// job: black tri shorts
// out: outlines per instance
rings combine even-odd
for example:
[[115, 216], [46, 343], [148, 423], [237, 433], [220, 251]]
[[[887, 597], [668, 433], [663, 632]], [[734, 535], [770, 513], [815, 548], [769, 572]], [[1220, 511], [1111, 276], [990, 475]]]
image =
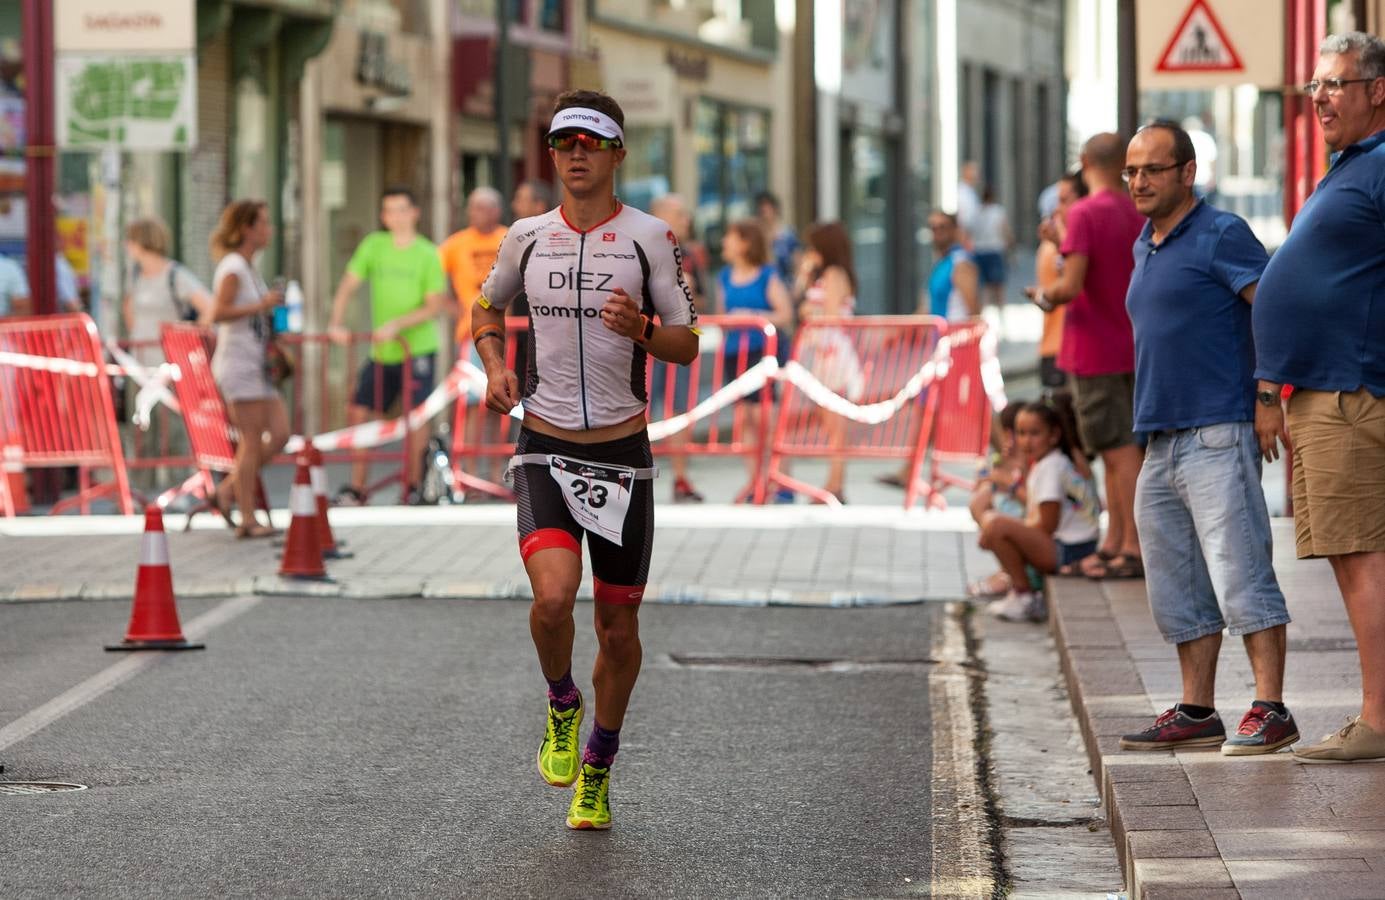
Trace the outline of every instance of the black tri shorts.
[[[564, 488], [545, 465], [523, 464], [514, 467], [514, 488], [517, 499], [517, 520], [521, 557], [526, 561], [536, 551], [560, 547], [580, 555], [583, 535], [587, 533], [594, 580], [594, 593], [597, 601], [630, 605], [640, 603], [648, 577], [654, 529], [653, 481], [644, 479], [634, 480], [619, 545], [585, 528], [572, 515], [563, 496]], [[626, 466], [637, 469], [654, 465], [647, 431], [611, 441], [587, 444], [566, 441], [522, 428], [516, 447], [516, 454], [556, 454], [575, 460], [600, 464]]]

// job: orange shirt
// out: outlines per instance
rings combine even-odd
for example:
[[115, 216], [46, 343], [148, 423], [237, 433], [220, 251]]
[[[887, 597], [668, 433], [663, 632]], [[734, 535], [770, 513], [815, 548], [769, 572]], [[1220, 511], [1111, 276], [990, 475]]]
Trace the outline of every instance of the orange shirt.
[[[1061, 347], [1065, 306], [1059, 306], [1053, 312], [1044, 313], [1042, 332], [1039, 349], [1040, 357], [1056, 357]], [[1040, 246], [1036, 260], [1036, 279], [1041, 288], [1045, 288], [1055, 283], [1059, 277], [1058, 263], [1060, 258], [1057, 246], [1049, 242], [1043, 242]]]
[[481, 287], [497, 257], [501, 243], [507, 231], [503, 225], [483, 234], [470, 227], [454, 233], [440, 245], [439, 250], [442, 266], [450, 281], [461, 308], [455, 338], [458, 344], [470, 342], [472, 306], [481, 292]]

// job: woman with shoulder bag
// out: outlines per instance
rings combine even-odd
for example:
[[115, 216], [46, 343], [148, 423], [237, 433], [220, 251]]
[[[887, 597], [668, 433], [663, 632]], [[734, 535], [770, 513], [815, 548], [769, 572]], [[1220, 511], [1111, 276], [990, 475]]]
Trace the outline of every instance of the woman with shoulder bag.
[[[187, 268], [168, 256], [171, 240], [167, 227], [157, 218], [149, 217], [130, 222], [125, 231], [126, 258], [132, 262], [122, 307], [126, 336], [132, 345], [130, 352], [142, 366], [150, 370], [165, 362], [159, 341], [163, 323], [192, 322], [210, 325], [213, 302], [211, 293]], [[139, 456], [184, 456], [188, 448], [186, 432], [176, 416], [160, 415], [153, 417], [150, 428], [132, 436]], [[140, 488], [151, 489], [174, 473], [160, 467], [156, 470], [137, 470], [132, 476]]]
[[241, 199], [227, 206], [211, 239], [212, 256], [218, 260], [213, 281], [214, 306], [211, 320], [217, 324], [217, 343], [211, 369], [225, 401], [231, 422], [239, 433], [234, 472], [219, 485], [213, 502], [230, 525], [230, 500], [233, 492], [242, 516], [236, 537], [257, 538], [275, 534], [275, 529], [256, 520], [255, 509], [259, 472], [285, 446], [290, 432], [285, 406], [269, 376], [267, 355], [272, 336], [271, 311], [283, 302], [282, 292], [269, 290], [251, 261], [269, 242], [273, 232], [265, 202]]

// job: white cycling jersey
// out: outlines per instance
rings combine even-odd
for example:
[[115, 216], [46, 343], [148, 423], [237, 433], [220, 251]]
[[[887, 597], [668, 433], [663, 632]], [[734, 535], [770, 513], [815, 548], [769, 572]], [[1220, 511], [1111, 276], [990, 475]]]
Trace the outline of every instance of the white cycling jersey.
[[560, 207], [539, 216], [519, 220], [509, 229], [482, 289], [481, 304], [504, 310], [519, 293], [527, 294], [530, 312], [528, 371], [523, 374], [523, 409], [561, 428], [577, 431], [611, 426], [643, 413], [647, 402], [646, 379], [647, 353], [639, 344], [606, 328], [598, 314], [615, 288], [623, 288], [645, 314], [665, 325], [697, 326], [692, 294], [683, 278], [681, 250], [666, 222], [620, 203], [614, 216], [584, 232], [569, 225]]

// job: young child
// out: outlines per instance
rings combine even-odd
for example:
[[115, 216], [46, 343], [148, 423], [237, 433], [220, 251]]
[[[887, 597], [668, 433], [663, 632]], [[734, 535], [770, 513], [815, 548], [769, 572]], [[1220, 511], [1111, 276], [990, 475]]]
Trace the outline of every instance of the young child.
[[992, 602], [992, 613], [1009, 621], [1043, 621], [1048, 613], [1042, 594], [1030, 588], [1025, 565], [1044, 573], [1054, 573], [1061, 565], [1094, 552], [1099, 532], [1099, 504], [1094, 484], [1080, 473], [1074, 462], [1081, 457], [1060, 413], [1047, 404], [1029, 404], [1016, 417], [1016, 445], [1029, 463], [1025, 519], [1021, 520], [993, 510], [982, 515], [980, 546], [994, 553], [1013, 585], [1004, 598]]
[[[998, 426], [992, 430], [992, 444], [994, 451], [978, 468], [975, 487], [970, 495], [969, 510], [975, 522], [981, 526], [983, 516], [992, 510], [1008, 516], [1021, 517], [1025, 514], [1023, 479], [1026, 463], [1018, 448], [1015, 436], [1015, 421], [1019, 412], [1026, 404], [1022, 402], [1011, 402], [998, 414]], [[972, 583], [967, 588], [968, 596], [977, 599], [986, 599], [1004, 595], [1012, 586], [1009, 575], [1002, 569], [983, 579]]]

